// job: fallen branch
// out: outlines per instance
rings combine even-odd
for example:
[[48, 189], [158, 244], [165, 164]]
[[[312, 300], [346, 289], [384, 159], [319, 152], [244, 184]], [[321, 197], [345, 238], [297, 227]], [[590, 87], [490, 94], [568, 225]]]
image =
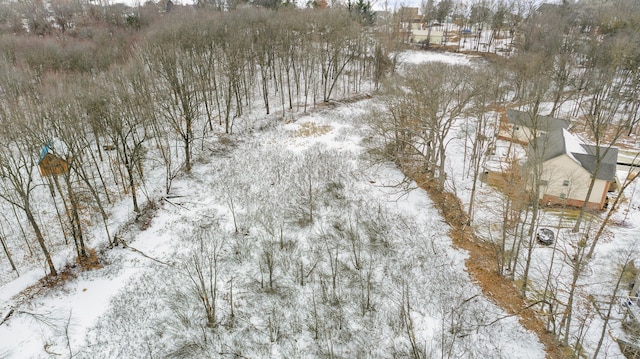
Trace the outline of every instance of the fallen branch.
[[116, 243], [118, 243], [122, 244], [123, 248], [130, 249], [130, 250], [139, 254], [147, 258], [167, 266], [174, 266], [171, 264], [152, 257], [137, 249], [128, 245], [127, 244], [124, 239], [120, 237], [116, 237], [115, 239]]
[[512, 314], [509, 314], [498, 318], [486, 324], [482, 324], [477, 326], [487, 327], [492, 325], [496, 323], [501, 320], [520, 315], [520, 313], [521, 313], [540, 303], [550, 304], [548, 301], [544, 300], [540, 300], [530, 304], [523, 308], [517, 311]]
[[177, 204], [169, 200], [168, 198], [174, 198], [183, 197], [181, 196], [174, 196], [170, 197], [162, 197], [161, 200], [170, 204], [176, 207], [181, 208], [188, 210], [190, 209], [188, 208], [182, 204], [179, 203]]
[[0, 318], [0, 325], [1, 325], [6, 322], [13, 313], [14, 313], [14, 309], [11, 307], [5, 312], [4, 312]]

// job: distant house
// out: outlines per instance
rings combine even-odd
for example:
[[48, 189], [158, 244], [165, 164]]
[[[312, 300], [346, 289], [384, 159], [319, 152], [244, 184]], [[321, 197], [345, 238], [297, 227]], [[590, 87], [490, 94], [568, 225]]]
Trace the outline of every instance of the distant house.
[[584, 203], [592, 176], [596, 178], [592, 192], [588, 200], [587, 208], [602, 210], [607, 202], [607, 193], [616, 189], [617, 183], [615, 179], [618, 150], [614, 148], [600, 147], [600, 155], [601, 159], [599, 168], [596, 174], [596, 146], [584, 144], [576, 137], [563, 128], [559, 128], [537, 138], [537, 148], [542, 161], [542, 173], [540, 187], [540, 202], [544, 204], [563, 205], [581, 207]]
[[562, 129], [569, 129], [571, 123], [567, 120], [546, 116], [540, 115], [533, 117], [527, 112], [511, 109], [506, 109], [507, 123], [502, 125], [497, 138], [526, 145], [539, 136], [548, 133]]
[[537, 13], [544, 15], [549, 14], [556, 14], [558, 13], [562, 10], [562, 6], [558, 4], [548, 3], [543, 3], [539, 5], [537, 9], [536, 8]]
[[69, 171], [68, 164], [68, 157], [63, 158], [63, 150], [58, 153], [54, 152], [52, 144], [47, 144], [41, 149], [38, 164], [40, 173], [43, 177], [60, 175]]
[[395, 14], [396, 17], [401, 27], [399, 33], [400, 39], [404, 42], [412, 42], [412, 30], [419, 30], [423, 28], [423, 18], [419, 14], [419, 7], [401, 7]]
[[397, 15], [403, 30], [421, 29], [423, 25], [423, 18], [419, 14], [419, 7], [402, 7], [398, 10]]
[[437, 44], [442, 44], [444, 37], [444, 31], [440, 30], [430, 29], [432, 30], [426, 29], [422, 30], [412, 30], [410, 40], [411, 43], [425, 43], [429, 39], [428, 43], [432, 45]]

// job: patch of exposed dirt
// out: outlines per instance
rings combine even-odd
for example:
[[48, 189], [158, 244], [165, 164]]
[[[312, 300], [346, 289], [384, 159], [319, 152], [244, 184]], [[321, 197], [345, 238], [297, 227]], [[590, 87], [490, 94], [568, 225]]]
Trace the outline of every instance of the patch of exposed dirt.
[[86, 251], [87, 257], [81, 258], [82, 257], [77, 257], [75, 262], [69, 263], [59, 270], [57, 276], [53, 276], [49, 275], [39, 280], [39, 282], [26, 290], [28, 291], [37, 287], [48, 288], [54, 288], [76, 278], [79, 272], [93, 270], [102, 268], [103, 265], [95, 249], [91, 248], [87, 248]]
[[314, 122], [302, 122], [299, 129], [295, 132], [295, 136], [300, 137], [317, 137], [329, 133], [332, 129], [332, 127], [328, 125], [319, 125]]
[[155, 201], [149, 200], [146, 205], [142, 208], [140, 212], [136, 217], [135, 222], [138, 223], [140, 230], [144, 231], [150, 227], [153, 219], [156, 215], [159, 207]]
[[77, 258], [75, 262], [69, 264], [58, 270], [58, 274], [54, 276], [49, 275], [44, 277], [34, 284], [28, 287], [12, 298], [11, 302], [13, 302], [4, 317], [0, 319], [0, 326], [8, 321], [15, 312], [19, 312], [23, 304], [28, 302], [37, 296], [45, 295], [51, 291], [60, 289], [66, 283], [76, 278], [80, 272], [103, 268], [103, 264], [100, 259], [96, 250], [91, 248], [86, 250], [87, 254], [87, 258]]
[[547, 331], [543, 322], [538, 316], [536, 310], [531, 307], [531, 303], [527, 302], [513, 281], [503, 277], [498, 273], [496, 253], [491, 244], [483, 241], [476, 237], [472, 229], [469, 225], [469, 219], [460, 200], [452, 193], [440, 191], [434, 182], [428, 179], [426, 174], [403, 168], [404, 173], [426, 191], [439, 209], [446, 222], [451, 226], [450, 236], [456, 246], [467, 251], [469, 256], [465, 264], [471, 276], [481, 288], [485, 295], [511, 315], [518, 316], [520, 322], [525, 328], [534, 332], [545, 347], [546, 357], [552, 359], [565, 358], [564, 349], [552, 333]]
[[92, 270], [99, 269], [103, 267], [103, 265], [99, 258], [95, 249], [91, 248], [86, 250], [88, 256], [84, 258], [78, 258], [77, 261], [79, 263], [83, 270], [87, 271], [88, 270]]
[[433, 44], [427, 49], [425, 51], [437, 52], [441, 52], [456, 53], [468, 55], [476, 57], [481, 57], [485, 59], [490, 62], [496, 63], [505, 62], [505, 56], [497, 54], [497, 53], [482, 51], [459, 49], [457, 45], [443, 45]]

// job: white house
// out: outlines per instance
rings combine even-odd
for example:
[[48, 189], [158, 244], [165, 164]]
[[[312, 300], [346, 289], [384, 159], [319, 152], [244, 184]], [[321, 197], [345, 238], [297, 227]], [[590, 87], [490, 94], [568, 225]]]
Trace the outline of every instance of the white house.
[[[584, 144], [576, 137], [563, 128], [559, 128], [537, 138], [536, 141], [538, 153], [542, 162], [542, 173], [540, 187], [540, 201], [544, 204], [564, 205], [580, 207], [584, 204], [592, 176], [596, 176], [595, 183], [586, 208], [602, 210], [607, 201], [607, 193], [616, 189], [616, 169], [618, 148], [599, 147]], [[599, 167], [597, 165], [597, 157], [601, 158]]]
[[526, 145], [530, 143], [535, 138], [541, 135], [560, 129], [569, 129], [570, 125], [570, 121], [542, 115], [532, 116], [530, 113], [512, 109], [506, 109], [507, 119], [507, 123], [500, 127], [498, 138]]
[[411, 31], [410, 43], [419, 43], [426, 42], [429, 38], [429, 44], [434, 45], [439, 45], [443, 43], [444, 33], [442, 30], [438, 30], [432, 29], [430, 30], [428, 29], [412, 30]]

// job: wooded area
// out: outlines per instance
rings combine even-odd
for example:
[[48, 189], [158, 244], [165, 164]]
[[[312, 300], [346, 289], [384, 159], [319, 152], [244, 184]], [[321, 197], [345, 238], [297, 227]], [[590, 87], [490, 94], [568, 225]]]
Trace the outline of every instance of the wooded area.
[[[452, 126], [460, 124], [460, 118], [472, 117], [476, 120], [465, 133], [470, 153], [465, 153], [465, 173], [474, 180], [467, 212], [469, 226], [474, 224], [475, 211], [474, 194], [481, 176], [486, 170], [482, 165], [495, 147], [495, 141], [501, 122], [500, 108], [516, 107], [530, 118], [532, 132], [547, 131], [542, 124], [543, 115], [554, 116], [565, 103], [573, 107], [562, 115], [571, 117], [575, 128], [595, 146], [595, 165], [586, 197], [590, 196], [596, 178], [608, 153], [616, 146], [636, 143], [638, 114], [640, 56], [639, 5], [634, 1], [564, 3], [558, 5], [544, 4], [524, 18], [515, 20], [512, 8], [505, 12], [486, 10], [485, 20], [493, 28], [518, 24], [514, 38], [515, 54], [491, 58], [488, 65], [462, 69], [454, 65], [428, 64], [409, 69], [404, 80], [392, 79], [392, 86], [383, 86], [386, 110], [374, 116], [374, 125], [386, 139], [387, 154], [410, 173], [425, 172], [440, 190], [457, 191], [447, 179], [452, 173], [445, 167], [446, 149], [451, 140], [448, 134]], [[583, 204], [572, 223], [574, 235], [568, 247], [553, 246], [553, 253], [567, 258], [567, 264], [573, 268], [569, 284], [554, 279], [553, 256], [545, 283], [533, 283], [530, 272], [537, 231], [540, 226], [543, 157], [548, 144], [530, 141], [526, 165], [514, 159], [495, 185], [505, 194], [499, 208], [492, 208], [503, 220], [499, 233], [482, 233], [495, 246], [497, 271], [519, 285], [522, 295], [531, 301], [540, 303], [547, 329], [555, 335], [571, 356], [578, 355], [585, 331], [575, 332], [575, 320], [583, 327], [591, 320], [588, 315], [577, 315], [576, 287], [584, 276], [599, 240], [624, 190], [638, 175], [631, 171], [616, 195], [615, 204], [608, 209], [604, 221], [586, 220], [587, 200]], [[622, 276], [631, 276], [622, 269], [615, 288], [608, 298], [609, 311], [624, 293], [618, 293]], [[619, 265], [628, 270], [634, 255], [628, 254]], [[592, 355], [597, 358], [605, 333], [603, 328], [599, 346]]]
[[[220, 131], [232, 135], [234, 123], [247, 109], [262, 105], [265, 115], [278, 110], [284, 120], [336, 97], [348, 97], [355, 93], [376, 88], [385, 68], [384, 54], [371, 31], [367, 31], [348, 11], [328, 9], [322, 11], [282, 9], [278, 12], [256, 9], [220, 12], [203, 9], [195, 13], [175, 8], [172, 13], [151, 14], [146, 27], [131, 26], [131, 21], [114, 24], [94, 12], [104, 11], [104, 17], [112, 7], [79, 6], [71, 15], [74, 23], [91, 22], [71, 28], [66, 25], [70, 18], [38, 36], [36, 31], [42, 27], [34, 18], [30, 20], [28, 33], [2, 36], [3, 96], [0, 113], [5, 124], [2, 145], [3, 197], [12, 208], [19, 223], [26, 217], [52, 274], [56, 274], [39, 222], [34, 215], [33, 191], [44, 181], [50, 186], [53, 203], [37, 203], [38, 211], [56, 207], [60, 228], [50, 231], [50, 236], [75, 243], [80, 257], [85, 256], [83, 228], [98, 215], [104, 224], [106, 237], [113, 238], [107, 227], [107, 208], [114, 199], [107, 181], [114, 181], [120, 192], [130, 196], [134, 213], [139, 213], [139, 188], [144, 186], [144, 161], [156, 161], [165, 168], [165, 190], [170, 193], [172, 179], [182, 171], [190, 172], [194, 149], [205, 138]], [[65, 146], [62, 156], [68, 163], [68, 170], [58, 175], [39, 177], [34, 171], [38, 152], [53, 139]], [[140, 14], [130, 14], [137, 19], [146, 17]]]
[[[129, 198], [133, 217], [141, 216], [149, 199], [145, 167], [163, 167], [164, 192], [170, 195], [174, 178], [190, 173], [195, 162], [211, 153], [208, 140], [219, 137], [232, 142], [236, 123], [252, 121], [248, 114], [277, 115], [283, 123], [337, 100], [372, 95], [384, 104], [373, 110], [368, 122], [384, 144], [375, 151], [381, 159], [393, 161], [407, 172], [425, 174], [438, 190], [452, 192], [446, 158], [452, 130], [462, 118], [474, 119], [466, 126], [464, 174], [474, 180], [464, 223], [474, 226], [478, 205], [474, 198], [500, 125], [500, 110], [514, 106], [531, 116], [534, 131], [539, 130], [538, 117], [557, 114], [564, 105], [572, 103], [571, 115], [582, 133], [596, 146], [595, 171], [587, 194], [589, 199], [601, 163], [611, 148], [638, 134], [640, 100], [640, 5], [634, 0], [564, 2], [560, 5], [534, 6], [525, 1], [426, 1], [422, 8], [423, 21], [450, 21], [461, 28], [475, 26], [498, 35], [507, 28], [514, 48], [505, 54], [483, 52], [484, 60], [471, 67], [434, 63], [397, 68], [399, 55], [409, 46], [402, 35], [402, 12], [374, 14], [369, 3], [330, 4], [311, 1], [305, 9], [281, 1], [261, 4], [198, 2], [194, 7], [151, 2], [136, 8], [58, 0], [48, 3], [30, 1], [0, 4], [0, 129], [0, 237], [5, 258], [16, 276], [36, 259], [53, 278], [58, 272], [51, 254], [72, 246], [80, 262], [91, 254], [90, 228], [101, 227], [111, 246], [116, 244], [117, 234], [109, 227], [110, 209], [120, 198]], [[501, 180], [504, 196], [496, 213], [501, 220], [498, 238], [485, 238], [495, 249], [495, 271], [517, 284], [523, 297], [540, 305], [547, 328], [572, 355], [578, 355], [583, 337], [575, 334], [576, 319], [586, 323], [588, 318], [574, 316], [576, 287], [618, 203], [619, 193], [598, 228], [591, 228], [586, 200], [572, 225], [575, 234], [565, 256], [573, 271], [569, 287], [560, 289], [551, 277], [541, 286], [530, 279], [530, 267], [539, 221], [543, 156], [530, 156], [525, 168], [515, 160]], [[206, 251], [194, 256], [184, 273], [194, 286], [210, 326], [217, 322], [216, 309], [218, 260], [221, 243], [209, 238]], [[296, 170], [304, 175], [289, 185], [298, 189], [295, 219], [301, 226], [315, 222], [316, 170], [311, 164]], [[264, 272], [264, 287], [273, 288], [274, 252], [279, 243], [271, 241], [263, 250], [260, 267]], [[45, 146], [61, 167], [50, 173], [37, 171]], [[336, 297], [337, 247], [325, 247], [333, 272], [332, 294]], [[628, 255], [607, 304], [610, 312], [631, 259]], [[363, 311], [369, 310], [368, 294], [371, 277], [362, 276]], [[273, 217], [262, 223], [274, 239], [282, 228]], [[354, 267], [360, 271], [360, 241], [352, 240]], [[238, 191], [230, 179], [228, 200], [236, 222], [233, 191]], [[314, 270], [300, 263], [299, 280], [303, 286], [306, 271]], [[637, 176], [631, 173], [618, 190], [620, 194]], [[426, 357], [426, 353], [414, 346], [411, 357]], [[532, 153], [544, 153], [533, 140]], [[347, 224], [340, 230], [351, 235]], [[552, 103], [550, 112], [541, 104]]]

